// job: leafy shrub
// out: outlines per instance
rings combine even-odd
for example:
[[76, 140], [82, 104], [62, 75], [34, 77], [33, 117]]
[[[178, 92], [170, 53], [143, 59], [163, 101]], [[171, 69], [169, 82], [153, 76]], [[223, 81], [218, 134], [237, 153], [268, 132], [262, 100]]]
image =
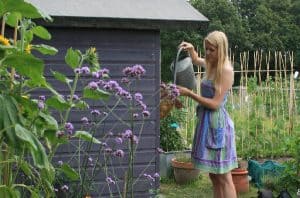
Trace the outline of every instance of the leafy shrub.
[[160, 144], [161, 148], [165, 151], [171, 151], [180, 150], [184, 149], [184, 144], [183, 139], [180, 133], [179, 128], [180, 123], [182, 123], [185, 115], [181, 110], [174, 109], [171, 114], [170, 114], [166, 117], [160, 120]]

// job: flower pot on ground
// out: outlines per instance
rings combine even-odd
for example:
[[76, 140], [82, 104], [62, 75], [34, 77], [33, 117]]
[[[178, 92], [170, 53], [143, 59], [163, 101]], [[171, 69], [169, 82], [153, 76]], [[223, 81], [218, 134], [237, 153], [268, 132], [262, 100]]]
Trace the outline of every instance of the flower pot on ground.
[[239, 193], [244, 193], [249, 191], [249, 186], [248, 171], [246, 169], [240, 168], [236, 168], [231, 171], [233, 182], [235, 186], [236, 192]]
[[160, 175], [161, 177], [172, 178], [173, 176], [173, 167], [171, 165], [171, 161], [176, 155], [176, 153], [183, 153], [190, 154], [191, 150], [185, 150], [183, 151], [168, 151], [162, 152], [159, 154], [160, 160]]
[[199, 178], [200, 172], [200, 170], [195, 168], [193, 163], [192, 163], [190, 159], [187, 160], [187, 158], [183, 160], [175, 157], [175, 158], [172, 159], [171, 162], [173, 168], [175, 180], [177, 184], [185, 184], [189, 182], [193, 181]]

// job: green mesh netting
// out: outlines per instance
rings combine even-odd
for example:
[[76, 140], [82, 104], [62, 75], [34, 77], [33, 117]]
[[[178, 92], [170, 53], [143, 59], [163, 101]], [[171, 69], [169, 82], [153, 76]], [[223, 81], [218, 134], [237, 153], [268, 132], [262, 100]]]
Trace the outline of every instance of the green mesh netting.
[[280, 176], [284, 169], [284, 166], [276, 162], [269, 160], [265, 161], [264, 163], [260, 163], [257, 161], [253, 160], [249, 160], [248, 163], [248, 173], [250, 177], [251, 175], [251, 182], [252, 182], [259, 188], [263, 187], [262, 180], [263, 177], [266, 176]]

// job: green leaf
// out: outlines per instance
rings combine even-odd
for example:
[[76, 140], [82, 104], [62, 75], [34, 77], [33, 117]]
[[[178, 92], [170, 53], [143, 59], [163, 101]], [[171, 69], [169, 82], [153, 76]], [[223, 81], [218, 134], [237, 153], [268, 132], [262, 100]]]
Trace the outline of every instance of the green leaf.
[[34, 134], [30, 131], [18, 124], [16, 124], [15, 128], [16, 134], [18, 137], [19, 138], [30, 145], [28, 148], [30, 150], [33, 160], [34, 164], [39, 168], [44, 168], [48, 169], [50, 166], [44, 147]]
[[1, 185], [0, 188], [0, 197], [10, 198], [14, 198], [18, 197], [15, 191], [10, 187], [3, 185]]
[[55, 71], [52, 71], [51, 69], [52, 74], [54, 75], [55, 79], [59, 80], [61, 82], [68, 84], [71, 82], [72, 82], [72, 80], [68, 78], [63, 74], [59, 72]]
[[83, 140], [97, 144], [101, 144], [101, 143], [98, 139], [94, 138], [91, 134], [85, 131], [76, 131], [74, 135], [74, 137], [76, 137]]
[[75, 181], [79, 179], [79, 174], [72, 168], [67, 164], [63, 164], [60, 169], [71, 181]]
[[32, 49], [34, 49], [45, 55], [55, 55], [58, 51], [57, 49], [51, 46], [43, 44], [39, 45], [32, 45]]
[[46, 83], [45, 79], [43, 76], [44, 68], [44, 64], [42, 60], [38, 58], [37, 58], [30, 54], [21, 53], [17, 53], [15, 54], [11, 54], [6, 57], [3, 62], [3, 65], [7, 67], [12, 67], [16, 69], [17, 73], [18, 73], [25, 76], [30, 78], [34, 84], [35, 85], [41, 85]]
[[4, 11], [4, 4], [3, 0], [0, 0], [0, 16], [4, 17], [3, 16], [5, 12]]
[[92, 99], [95, 100], [100, 100], [98, 99], [104, 100], [108, 100], [110, 95], [109, 93], [99, 89], [93, 90], [95, 89], [90, 89], [89, 87], [85, 87], [83, 93], [83, 97], [86, 98]]
[[43, 119], [47, 124], [48, 127], [47, 128], [51, 130], [58, 130], [58, 124], [55, 118], [48, 114], [44, 114], [46, 113], [40, 111], [39, 114], [39, 116], [43, 118]]
[[3, 118], [2, 120], [0, 118], [0, 121], [2, 121], [2, 127], [1, 130], [4, 130], [5, 132], [6, 137], [11, 145], [16, 145], [16, 136], [14, 128], [15, 124], [18, 123], [19, 119], [19, 115], [18, 112], [20, 112], [18, 108], [18, 106], [14, 98], [10, 96], [0, 95], [0, 103], [2, 104], [1, 106], [3, 107], [1, 116], [0, 117], [4, 117]]
[[70, 104], [66, 101], [60, 97], [56, 96], [54, 96], [46, 100], [46, 103], [47, 105], [52, 107], [56, 109], [61, 111], [64, 110], [68, 109], [70, 106]]
[[6, 22], [9, 26], [14, 27], [18, 26], [18, 21], [21, 20], [22, 17], [20, 13], [16, 12], [10, 12], [12, 13], [8, 13], [7, 16]]
[[32, 28], [32, 31], [34, 35], [38, 36], [38, 37], [46, 40], [50, 40], [51, 39], [51, 35], [48, 31], [47, 29], [42, 26], [34, 26], [36, 27]]
[[22, 17], [35, 19], [36, 18], [43, 18], [46, 20], [50, 20], [51, 22], [52, 18], [50, 16], [44, 13], [40, 10], [38, 9], [30, 3], [26, 2], [23, 0], [10, 0], [3, 3], [3, 7], [1, 15], [8, 12], [19, 12], [22, 16]]
[[32, 133], [25, 128], [18, 124], [15, 125], [15, 130], [17, 137], [26, 142], [35, 150], [37, 150], [38, 149], [36, 145], [35, 146], [35, 141], [32, 139], [34, 138]]
[[65, 57], [65, 62], [74, 69], [79, 66], [81, 58], [81, 54], [78, 50], [74, 50], [71, 48], [70, 47], [67, 51], [67, 53]]
[[81, 109], [82, 110], [90, 108], [89, 107], [88, 103], [87, 103], [84, 101], [81, 100], [79, 101], [75, 104], [75, 108]]
[[32, 190], [31, 193], [31, 198], [40, 198], [40, 194], [39, 196], [37, 192], [36, 194], [36, 192]]
[[27, 43], [31, 43], [33, 39], [33, 32], [30, 30], [29, 30], [25, 32], [25, 39]]
[[22, 160], [20, 164], [20, 167], [25, 174], [26, 175], [29, 177], [33, 176], [32, 175], [32, 172], [30, 168], [30, 166], [26, 161]]

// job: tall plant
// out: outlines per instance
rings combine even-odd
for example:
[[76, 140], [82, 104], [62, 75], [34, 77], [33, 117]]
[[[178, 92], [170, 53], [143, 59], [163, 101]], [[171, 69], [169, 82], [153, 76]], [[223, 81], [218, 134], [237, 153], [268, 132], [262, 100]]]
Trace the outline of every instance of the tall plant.
[[[123, 72], [125, 76], [122, 80], [126, 88], [122, 88], [117, 81], [109, 80], [109, 70], [100, 68], [96, 49], [92, 47], [83, 52], [72, 48], [68, 48], [65, 58], [65, 62], [74, 73], [73, 80], [58, 71], [51, 71], [55, 79], [68, 87], [69, 93], [66, 98], [56, 91], [47, 81], [44, 77], [44, 61], [30, 53], [34, 50], [44, 55], [54, 55], [58, 52], [54, 47], [42, 44], [32, 44], [34, 37], [50, 40], [52, 36], [45, 28], [34, 23], [32, 19], [41, 18], [51, 21], [51, 17], [43, 13], [31, 4], [21, 0], [0, 0], [0, 16], [2, 16], [2, 26], [0, 38], [0, 72], [1, 76], [0, 83], [0, 141], [2, 149], [0, 168], [0, 197], [21, 197], [21, 193], [30, 193], [32, 197], [53, 197], [57, 194], [65, 193], [69, 196], [82, 197], [94, 191], [101, 194], [93, 185], [93, 181], [99, 173], [104, 173], [109, 191], [111, 196], [115, 196], [112, 188], [116, 188], [120, 197], [134, 197], [134, 187], [139, 180], [145, 177], [152, 186], [159, 174], [150, 175], [146, 173], [148, 165], [137, 178], [134, 174], [134, 165], [135, 155], [143, 126], [137, 127], [136, 123], [140, 124], [150, 115], [141, 93], [135, 92], [132, 88], [145, 72], [144, 68], [140, 64], [125, 68]], [[91, 110], [92, 118], [82, 117], [83, 128], [77, 131], [70, 121], [71, 109], [89, 109], [88, 100], [102, 101], [103, 112], [97, 109]], [[66, 162], [53, 163], [53, 158], [60, 145], [65, 144], [73, 145], [73, 139], [78, 142], [77, 149], [70, 161], [74, 159], [78, 160], [78, 169], [74, 169]], [[115, 174], [114, 165], [115, 157], [124, 161], [119, 164], [128, 164], [121, 178]], [[115, 117], [118, 122], [109, 129], [105, 128], [105, 122], [110, 116]], [[5, 34], [5, 29], [7, 25], [14, 29], [14, 37], [10, 39]], [[126, 116], [118, 114], [115, 110], [118, 105], [127, 107]], [[79, 185], [75, 194], [71, 194], [67, 185], [74, 182]], [[128, 158], [124, 158], [125, 152], [117, 146], [126, 141], [128, 148]], [[51, 96], [35, 96], [35, 90], [45, 89]], [[125, 126], [124, 131], [117, 133], [112, 132], [118, 123]], [[79, 83], [85, 85], [81, 96], [76, 95]], [[90, 153], [94, 150], [95, 144], [99, 146], [97, 157], [93, 158]], [[86, 83], [86, 77], [93, 77], [92, 81]], [[113, 138], [118, 145], [109, 144]], [[57, 116], [53, 117], [52, 112], [57, 112]], [[104, 131], [100, 135], [95, 132]], [[113, 100], [116, 104], [110, 104]]]

